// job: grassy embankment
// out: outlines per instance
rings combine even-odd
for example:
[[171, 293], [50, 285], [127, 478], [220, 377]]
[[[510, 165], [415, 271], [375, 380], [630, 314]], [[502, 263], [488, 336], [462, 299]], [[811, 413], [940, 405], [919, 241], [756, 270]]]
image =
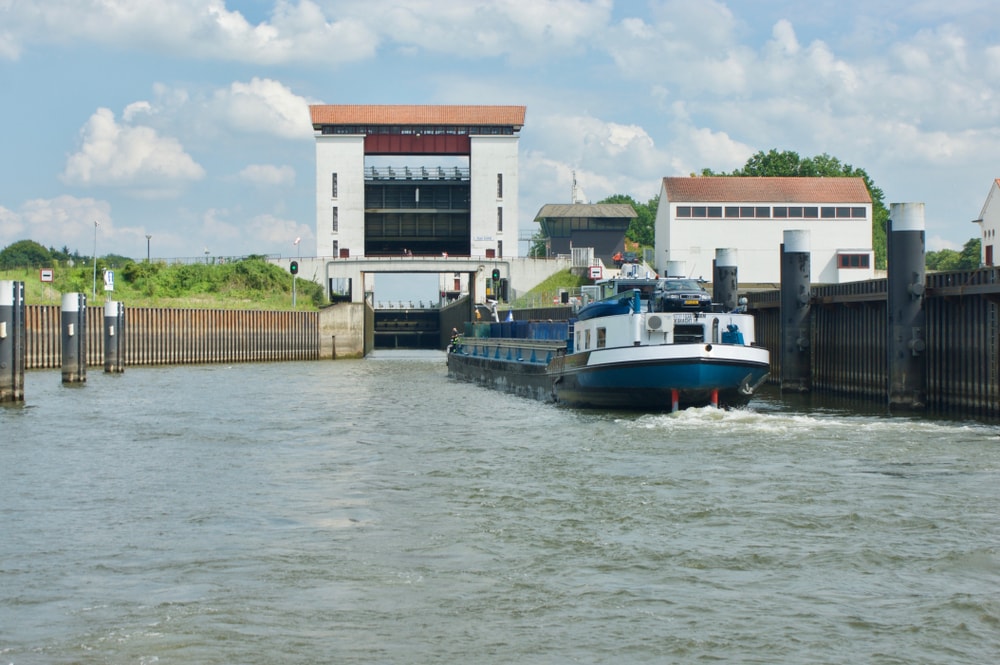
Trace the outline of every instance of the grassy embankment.
[[576, 295], [580, 286], [593, 284], [593, 280], [586, 277], [574, 275], [568, 268], [552, 275], [525, 294], [517, 298], [511, 305], [515, 308], [550, 307], [559, 299], [560, 290], [568, 290]]
[[[114, 292], [105, 293], [102, 271], [97, 272], [96, 303], [93, 297], [93, 266], [53, 267], [53, 282], [41, 282], [38, 268], [0, 271], [0, 280], [24, 281], [25, 285], [25, 302], [30, 305], [47, 304], [61, 304], [62, 293], [79, 292], [87, 294], [89, 304], [99, 304], [111, 298], [131, 307], [160, 307], [205, 309], [292, 310], [292, 276], [283, 269], [262, 259], [251, 258], [224, 264], [201, 264], [129, 263], [114, 272]], [[326, 304], [324, 290], [319, 284], [299, 278], [296, 285], [296, 310], [315, 310]]]
[[[201, 264], [129, 263], [115, 271], [114, 292], [105, 293], [102, 272], [98, 269], [96, 303], [93, 297], [94, 278], [92, 266], [54, 267], [52, 282], [41, 282], [38, 268], [15, 270], [0, 270], [0, 280], [24, 281], [25, 285], [25, 303], [31, 305], [47, 304], [60, 305], [62, 293], [81, 292], [87, 295], [90, 304], [101, 304], [110, 297], [131, 307], [155, 307], [211, 309], [291, 310], [292, 277], [282, 268], [259, 259], [247, 259], [225, 264]], [[558, 298], [561, 289], [575, 289], [592, 281], [565, 270], [551, 276], [513, 303], [514, 308], [549, 306]], [[297, 279], [297, 310], [316, 310], [326, 304], [324, 289], [320, 285], [305, 279]]]

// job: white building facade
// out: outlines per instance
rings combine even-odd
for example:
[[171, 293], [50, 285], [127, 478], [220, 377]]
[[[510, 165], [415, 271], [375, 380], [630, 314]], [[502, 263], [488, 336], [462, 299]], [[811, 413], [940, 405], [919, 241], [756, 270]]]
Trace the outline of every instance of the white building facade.
[[978, 219], [973, 221], [979, 225], [981, 242], [981, 265], [986, 266], [995, 266], [998, 258], [995, 249], [997, 242], [998, 230], [1000, 230], [1000, 179], [994, 179]]
[[[425, 106], [319, 105], [310, 107], [316, 142], [316, 255], [338, 258], [385, 256], [479, 256], [493, 258], [516, 255], [518, 247], [518, 141], [525, 114], [524, 106]], [[368, 156], [389, 157], [418, 158], [425, 166], [367, 166]]]
[[874, 278], [874, 253], [872, 249], [872, 200], [862, 178], [752, 177], [712, 177], [663, 178], [655, 223], [655, 265], [660, 274], [667, 274], [667, 266], [683, 266], [685, 275], [711, 280], [716, 249], [737, 250], [739, 283], [780, 284], [780, 255], [784, 232], [788, 230], [809, 231], [811, 281], [815, 283], [841, 283]]

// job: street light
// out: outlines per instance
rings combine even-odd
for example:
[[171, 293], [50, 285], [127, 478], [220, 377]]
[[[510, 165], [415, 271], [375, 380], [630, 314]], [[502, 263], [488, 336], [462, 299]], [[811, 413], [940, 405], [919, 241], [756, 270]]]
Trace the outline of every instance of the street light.
[[151, 262], [150, 261], [150, 242], [151, 236], [150, 234], [146, 234], [147, 244], [147, 263]]
[[97, 230], [99, 223], [96, 219], [94, 222], [94, 240], [93, 263], [93, 289], [92, 294], [95, 301], [96, 301], [96, 261], [97, 239]]
[[[297, 281], [297, 269], [293, 275], [293, 300], [292, 304], [294, 309], [296, 308], [297, 296], [297, 291], [296, 287]], [[297, 248], [297, 257], [300, 258], [301, 256], [301, 248], [300, 243], [301, 237], [297, 237], [293, 243]]]

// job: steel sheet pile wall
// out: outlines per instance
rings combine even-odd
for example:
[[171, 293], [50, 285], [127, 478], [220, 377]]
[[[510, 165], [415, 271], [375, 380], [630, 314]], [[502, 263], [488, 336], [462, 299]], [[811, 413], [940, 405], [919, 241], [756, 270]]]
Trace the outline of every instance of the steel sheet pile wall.
[[781, 355], [778, 351], [781, 344], [780, 290], [751, 292], [745, 294], [748, 300], [748, 311], [754, 315], [755, 319], [754, 323], [756, 343], [770, 351], [770, 370], [768, 383], [780, 383], [781, 371]]
[[887, 334], [886, 293], [887, 281], [883, 279], [818, 287], [814, 287], [813, 336], [812, 342], [813, 356], [812, 384], [814, 389], [848, 396], [881, 399], [886, 395], [888, 363], [886, 345]]
[[927, 328], [927, 390], [929, 406], [939, 411], [991, 417], [1000, 417], [1000, 378], [997, 371], [1000, 364], [998, 305], [1000, 298], [1000, 269], [994, 267], [971, 271], [927, 274], [926, 324]]
[[[126, 308], [122, 354], [126, 366], [319, 359], [319, 314], [312, 312], [205, 310], [154, 308]], [[61, 367], [60, 306], [28, 305], [26, 309], [26, 368], [54, 368]], [[87, 365], [104, 366], [103, 305], [87, 307]]]
[[[977, 270], [931, 273], [926, 275], [926, 295], [924, 302], [926, 321], [926, 385], [927, 407], [934, 412], [995, 419], [1000, 417], [1000, 268], [991, 267]], [[839, 285], [812, 287], [812, 390], [884, 402], [888, 399], [888, 352], [887, 280], [880, 279]], [[780, 345], [780, 291], [747, 292], [749, 311], [754, 314], [758, 343], [771, 349], [771, 383], [781, 376], [780, 355], [772, 351]]]

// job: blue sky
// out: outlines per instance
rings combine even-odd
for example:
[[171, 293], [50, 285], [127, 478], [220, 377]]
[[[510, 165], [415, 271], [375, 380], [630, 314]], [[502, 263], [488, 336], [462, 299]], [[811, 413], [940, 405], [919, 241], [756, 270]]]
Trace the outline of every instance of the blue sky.
[[572, 172], [591, 201], [622, 192], [643, 202], [657, 195], [661, 177], [740, 167], [757, 150], [794, 150], [804, 157], [827, 153], [868, 172], [889, 202], [926, 202], [928, 249], [959, 248], [978, 232], [975, 224], [993, 179], [1000, 176], [1000, 12], [987, 0], [793, 2], [789, 0], [631, 2], [555, 0], [335, 0], [0, 0], [0, 147], [0, 247], [24, 238], [90, 254], [97, 220], [97, 251], [144, 258], [149, 234], [153, 258], [259, 253], [295, 256], [294, 238], [302, 237], [302, 255], [315, 253], [314, 148], [307, 104], [523, 104], [528, 112], [520, 143], [520, 228], [530, 230], [541, 205], [570, 201]]

